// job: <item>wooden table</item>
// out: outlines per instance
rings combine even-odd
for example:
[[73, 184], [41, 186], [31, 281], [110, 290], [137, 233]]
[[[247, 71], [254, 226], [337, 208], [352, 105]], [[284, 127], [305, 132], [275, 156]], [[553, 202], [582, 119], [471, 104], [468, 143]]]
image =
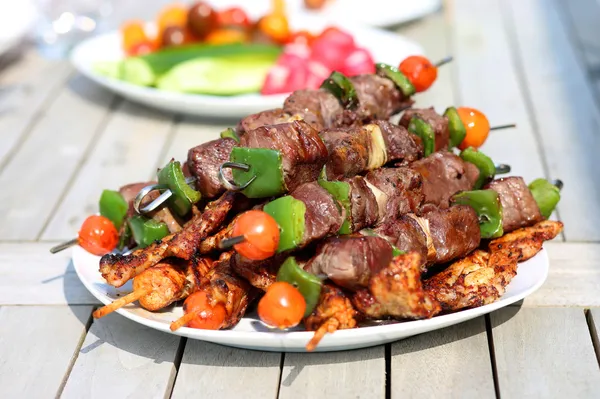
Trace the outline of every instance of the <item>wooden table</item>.
[[452, 53], [457, 61], [441, 70], [434, 88], [418, 97], [418, 105], [443, 109], [450, 104], [470, 105], [485, 111], [492, 124], [517, 123], [517, 129], [493, 133], [483, 149], [495, 159], [512, 165], [514, 173], [530, 180], [540, 176], [563, 179], [566, 187], [556, 215], [565, 223], [564, 234], [546, 245], [551, 259], [550, 275], [544, 286], [522, 303], [460, 325], [383, 346], [348, 352], [316, 354], [268, 353], [239, 350], [173, 336], [142, 327], [116, 314], [94, 322], [90, 314], [97, 303], [76, 278], [68, 250], [52, 257], [47, 250], [55, 243], [72, 237], [85, 217], [96, 210], [100, 190], [147, 179], [170, 158], [185, 159], [187, 148], [214, 137], [227, 124], [162, 113], [128, 102], [102, 89], [74, 72], [67, 62], [44, 60], [32, 50], [0, 71], [0, 86], [12, 88], [0, 94], [0, 397], [40, 398], [45, 397], [237, 397], [250, 398], [351, 397], [372, 398], [438, 397], [569, 398], [600, 397], [599, 345], [597, 331], [600, 321], [600, 169], [596, 155], [600, 147], [600, 50], [598, 46], [600, 6], [595, 0], [565, 1], [521, 0], [458, 0], [447, 3], [443, 11], [397, 30], [421, 43], [433, 60]]

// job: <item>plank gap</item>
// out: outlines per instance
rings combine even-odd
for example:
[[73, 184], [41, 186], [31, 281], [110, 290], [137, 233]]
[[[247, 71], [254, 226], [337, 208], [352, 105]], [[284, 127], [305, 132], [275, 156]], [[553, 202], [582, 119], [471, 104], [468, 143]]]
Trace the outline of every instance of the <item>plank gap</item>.
[[600, 343], [599, 339], [598, 334], [591, 309], [585, 309], [584, 312], [588, 326], [592, 342], [598, 363], [600, 368]]
[[75, 348], [73, 355], [69, 364], [66, 371], [62, 381], [57, 391], [56, 398], [60, 398], [76, 362], [88, 332], [94, 320], [92, 315], [97, 307], [93, 307], [91, 310], [85, 325], [84, 330]]
[[497, 399], [501, 398], [499, 382], [498, 377], [496, 360], [492, 329], [491, 322], [489, 314], [485, 314], [485, 322], [489, 353], [492, 371], [492, 375], [494, 384], [494, 388], [495, 394]]
[[281, 385], [284, 368], [285, 360], [285, 352], [282, 352], [280, 358], [279, 371], [279, 375], [277, 385], [277, 389], [275, 398], [278, 399], [280, 394], [281, 389]]
[[164, 397], [169, 399], [172, 397], [174, 388], [177, 378], [188, 338], [186, 337], [182, 337], [176, 352], [174, 360], [173, 367], [166, 391]]
[[392, 391], [391, 382], [392, 384], [391, 375], [392, 370], [391, 363], [391, 343], [387, 343], [389, 344], [385, 344], [384, 354], [385, 360], [385, 399], [392, 399]]

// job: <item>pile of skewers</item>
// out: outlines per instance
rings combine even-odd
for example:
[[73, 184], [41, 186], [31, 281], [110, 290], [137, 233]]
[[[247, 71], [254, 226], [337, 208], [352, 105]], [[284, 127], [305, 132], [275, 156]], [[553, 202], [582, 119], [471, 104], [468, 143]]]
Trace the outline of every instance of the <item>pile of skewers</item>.
[[[137, 300], [148, 311], [156, 311], [183, 300], [184, 317], [173, 321], [171, 328], [226, 329], [236, 325], [255, 300], [259, 317], [269, 327], [286, 329], [302, 324], [316, 334], [306, 347], [312, 351], [326, 333], [357, 327], [364, 320], [396, 319], [400, 320], [421, 319], [491, 303], [500, 297], [517, 272], [517, 264], [538, 254], [544, 241], [554, 238], [562, 229], [562, 223], [548, 220], [560, 199], [561, 182], [538, 179], [527, 185], [521, 177], [495, 178], [510, 171], [509, 165], [497, 165], [479, 149], [492, 129], [485, 115], [475, 109], [448, 107], [442, 116], [433, 109], [413, 109], [411, 96], [428, 88], [435, 79], [437, 67], [422, 57], [409, 57], [399, 69], [379, 63], [376, 74], [347, 77], [335, 71], [318, 90], [298, 90], [288, 97], [282, 107], [243, 118], [234, 129], [226, 129], [219, 138], [190, 149], [185, 165], [173, 160], [158, 172], [157, 181], [128, 185], [117, 191], [105, 191], [100, 200], [100, 214], [86, 219], [77, 239], [54, 250], [76, 243], [100, 256], [100, 271], [109, 285], [120, 287], [133, 278], [133, 292], [94, 312], [96, 319]], [[402, 111], [398, 125], [388, 120]]]

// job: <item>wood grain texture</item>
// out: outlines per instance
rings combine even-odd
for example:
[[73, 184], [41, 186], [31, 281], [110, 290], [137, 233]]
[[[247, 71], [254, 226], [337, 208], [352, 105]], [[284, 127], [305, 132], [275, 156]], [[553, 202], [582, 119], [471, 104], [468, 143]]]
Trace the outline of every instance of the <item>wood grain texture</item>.
[[114, 96], [81, 76], [75, 76], [60, 92], [55, 100], [43, 115], [20, 149], [2, 171], [0, 178], [0, 186], [11, 188], [0, 191], [0, 218], [3, 222], [0, 226], [0, 240], [31, 240], [37, 237], [68, 183], [92, 144], [99, 128], [109, 112], [108, 108]]
[[550, 263], [550, 268], [548, 278], [541, 288], [524, 300], [524, 306], [552, 306], [556, 307], [565, 306], [574, 306], [583, 307], [600, 306], [600, 296], [597, 291], [600, 286], [600, 244], [586, 243], [565, 243], [549, 242], [544, 245], [548, 252]]
[[85, 332], [85, 325], [91, 314], [91, 306], [5, 306], [0, 308], [0, 395], [4, 398], [50, 398], [55, 396], [71, 363]]
[[65, 240], [70, 238], [78, 231], [81, 224], [88, 215], [98, 212], [98, 203], [102, 190], [107, 189], [117, 190], [123, 185], [136, 182], [144, 182], [156, 178], [156, 170], [157, 160], [161, 155], [171, 127], [173, 116], [124, 101], [111, 115], [107, 124], [89, 156], [78, 171], [77, 175], [43, 233], [42, 238], [46, 240]]
[[515, 123], [517, 128], [492, 132], [481, 149], [497, 163], [506, 163], [512, 166], [512, 175], [523, 176], [527, 182], [539, 177], [545, 177], [542, 159], [534, 131], [535, 126], [531, 123], [518, 74], [520, 73], [515, 66], [507, 36], [504, 30], [499, 1], [460, 0], [454, 1], [448, 11], [452, 33], [453, 53], [455, 57], [455, 69], [457, 73], [454, 83], [458, 94], [458, 105], [476, 108], [486, 114], [492, 126], [510, 123]]
[[49, 248], [54, 244], [46, 243], [0, 243], [0, 305], [66, 305], [97, 304], [99, 303], [87, 290], [80, 281], [75, 272], [71, 260], [71, 254], [69, 250], [53, 255], [49, 254]]
[[172, 395], [173, 399], [202, 397], [211, 398], [226, 398], [241, 397], [250, 399], [255, 398], [276, 398], [280, 373], [281, 353], [253, 351], [231, 348], [206, 342], [188, 339], [184, 354], [179, 370]]
[[117, 314], [112, 314], [103, 319], [95, 320], [86, 337], [62, 394], [63, 398], [106, 398], [113, 397], [162, 398], [169, 391], [174, 371], [174, 361], [180, 340], [177, 336], [163, 333], [140, 325]]
[[565, 223], [565, 238], [572, 241], [600, 241], [598, 225], [600, 218], [600, 182], [598, 178], [597, 151], [600, 146], [600, 115], [584, 71], [578, 61], [575, 50], [554, 2], [538, 0], [512, 0], [502, 2], [507, 22], [506, 30], [511, 34], [516, 56], [525, 78], [526, 88], [536, 126], [541, 137], [550, 175], [565, 182], [561, 202], [558, 207], [560, 216]]
[[323, 353], [286, 353], [280, 387], [279, 399], [306, 398], [350, 398], [385, 398], [385, 365], [384, 346], [351, 351]]
[[600, 374], [583, 309], [567, 308], [540, 309], [509, 307], [490, 314], [500, 393], [502, 398], [596, 398], [600, 396]]
[[464, 398], [495, 398], [493, 376], [484, 317], [481, 317], [464, 323], [406, 339], [392, 344], [391, 371], [391, 398], [421, 398], [425, 397]]

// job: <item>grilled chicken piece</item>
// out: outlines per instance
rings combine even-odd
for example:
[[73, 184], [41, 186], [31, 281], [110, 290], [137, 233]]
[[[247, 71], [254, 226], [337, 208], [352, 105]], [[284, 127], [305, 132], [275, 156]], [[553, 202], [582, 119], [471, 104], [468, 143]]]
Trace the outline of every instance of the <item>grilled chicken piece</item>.
[[353, 307], [351, 302], [342, 289], [332, 284], [327, 283], [323, 285], [318, 304], [310, 315], [304, 319], [305, 329], [316, 332], [313, 337], [306, 346], [307, 351], [313, 351], [326, 333], [332, 333], [338, 330], [355, 328], [357, 325], [356, 317], [357, 313]]
[[171, 256], [187, 260], [191, 258], [202, 240], [212, 233], [222, 224], [233, 205], [236, 194], [232, 192], [227, 192], [217, 200], [210, 203], [201, 215], [194, 218], [178, 233], [165, 237], [145, 248], [127, 255], [119, 254], [108, 254], [103, 256], [100, 261], [100, 271], [105, 280], [112, 286], [119, 287], [123, 285], [130, 279], [136, 276], [145, 270], [155, 265], [163, 259]]
[[488, 251], [477, 250], [468, 256], [452, 264], [448, 268], [424, 282], [425, 290], [437, 300], [445, 311], [455, 311], [465, 308], [476, 307], [492, 303], [504, 294], [506, 287], [517, 273], [518, 262], [528, 260], [541, 250], [544, 241], [552, 239], [561, 232], [564, 225], [560, 222], [546, 220], [530, 227], [520, 229], [490, 242]]
[[246, 258], [236, 253], [232, 257], [231, 262], [231, 266], [234, 272], [249, 282], [252, 286], [265, 292], [276, 279], [277, 273], [281, 265], [290, 254], [285, 253], [277, 254], [271, 257], [261, 261], [254, 261]]
[[356, 292], [352, 299], [354, 305], [359, 312], [372, 319], [379, 319], [387, 317], [402, 319], [415, 319], [430, 318], [441, 311], [440, 306], [434, 298], [423, 289], [421, 278], [421, 269], [422, 259], [420, 254], [416, 252], [412, 252], [395, 257], [388, 266], [372, 276], [368, 288]]

